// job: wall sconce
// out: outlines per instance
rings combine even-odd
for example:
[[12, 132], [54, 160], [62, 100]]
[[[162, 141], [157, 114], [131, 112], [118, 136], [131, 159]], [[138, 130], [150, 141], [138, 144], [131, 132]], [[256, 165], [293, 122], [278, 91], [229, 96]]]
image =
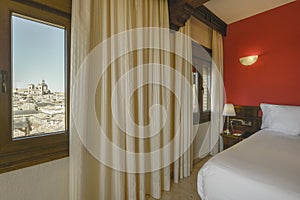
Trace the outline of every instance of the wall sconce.
[[240, 58], [239, 60], [241, 64], [245, 66], [249, 66], [253, 64], [257, 61], [258, 57], [258, 55], [251, 55], [253, 56], [248, 56]]

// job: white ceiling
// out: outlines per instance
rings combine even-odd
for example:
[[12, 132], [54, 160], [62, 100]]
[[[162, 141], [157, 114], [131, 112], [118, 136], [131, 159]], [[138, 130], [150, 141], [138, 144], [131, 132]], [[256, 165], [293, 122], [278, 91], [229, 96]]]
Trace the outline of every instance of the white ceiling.
[[228, 24], [241, 20], [246, 18], [266, 11], [283, 5], [292, 2], [297, 1], [295, 0], [211, 0], [204, 4], [210, 11], [211, 11], [225, 22]]

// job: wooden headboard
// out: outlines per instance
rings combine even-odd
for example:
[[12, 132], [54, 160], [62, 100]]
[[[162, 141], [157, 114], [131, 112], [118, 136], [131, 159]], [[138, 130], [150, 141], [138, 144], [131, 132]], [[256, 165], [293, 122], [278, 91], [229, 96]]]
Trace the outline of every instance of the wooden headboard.
[[235, 130], [248, 133], [250, 134], [258, 131], [259, 129], [260, 131], [261, 123], [261, 114], [260, 107], [258, 106], [243, 106], [235, 105], [234, 107], [236, 112], [236, 116], [230, 117], [229, 118], [230, 125], [231, 127], [231, 131], [236, 131]]

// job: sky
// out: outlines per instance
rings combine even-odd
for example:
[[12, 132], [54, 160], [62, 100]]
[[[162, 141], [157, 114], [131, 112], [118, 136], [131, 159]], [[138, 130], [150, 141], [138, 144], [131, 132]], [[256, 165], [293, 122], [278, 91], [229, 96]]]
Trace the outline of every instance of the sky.
[[64, 69], [65, 57], [64, 53], [65, 47], [65, 30], [61, 28], [22, 18], [18, 16], [12, 16], [12, 54], [13, 76], [13, 88], [27, 88], [27, 84], [34, 84], [36, 85], [44, 80], [52, 92], [64, 92]]

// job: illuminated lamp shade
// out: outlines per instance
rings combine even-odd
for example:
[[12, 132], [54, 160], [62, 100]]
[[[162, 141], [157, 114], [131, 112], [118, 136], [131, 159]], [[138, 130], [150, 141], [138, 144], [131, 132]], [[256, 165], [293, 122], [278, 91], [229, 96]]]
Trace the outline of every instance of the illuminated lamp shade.
[[258, 55], [251, 55], [253, 56], [248, 56], [240, 58], [239, 60], [242, 65], [246, 66], [250, 66], [256, 62], [258, 58]]

